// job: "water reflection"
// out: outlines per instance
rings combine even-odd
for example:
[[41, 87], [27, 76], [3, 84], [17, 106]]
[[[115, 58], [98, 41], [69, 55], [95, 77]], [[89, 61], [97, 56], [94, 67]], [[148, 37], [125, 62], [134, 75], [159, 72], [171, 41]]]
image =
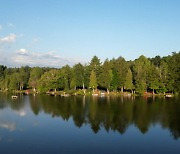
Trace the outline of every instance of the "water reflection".
[[13, 122], [6, 121], [2, 120], [0, 120], [0, 128], [2, 128], [6, 129], [10, 131], [12, 131], [16, 130], [16, 124]]
[[[50, 115], [53, 117], [59, 117], [66, 121], [68, 121], [71, 117], [73, 120], [75, 125], [80, 128], [84, 125], [89, 125], [94, 133], [98, 133], [103, 127], [107, 132], [112, 131], [117, 131], [121, 134], [124, 134], [129, 126], [133, 125], [139, 129], [142, 134], [147, 133], [152, 126], [156, 124], [160, 124], [163, 129], [168, 129], [171, 133], [175, 140], [180, 137], [180, 104], [177, 99], [149, 98], [136, 97], [136, 98], [109, 97], [83, 97], [79, 96], [69, 97], [49, 96], [45, 95], [27, 96], [21, 96], [16, 100], [12, 100], [10, 96], [6, 95], [7, 96], [1, 95], [0, 98], [0, 110], [4, 109], [8, 107], [15, 111], [21, 116], [26, 116], [26, 113], [24, 109], [25, 102], [30, 102], [30, 106], [33, 113], [37, 116], [42, 112]], [[15, 129], [15, 125], [0, 121], [0, 127], [6, 128], [11, 130]]]

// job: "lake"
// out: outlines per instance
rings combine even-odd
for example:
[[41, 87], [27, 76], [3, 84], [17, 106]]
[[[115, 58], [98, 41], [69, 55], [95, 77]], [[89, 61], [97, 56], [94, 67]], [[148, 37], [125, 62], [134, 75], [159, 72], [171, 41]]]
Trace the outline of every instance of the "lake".
[[68, 97], [41, 95], [20, 95], [17, 100], [12, 100], [10, 94], [0, 94], [0, 153], [3, 154], [15, 153], [20, 154], [51, 154], [67, 153], [84, 154], [92, 154], [96, 153], [100, 154], [127, 153], [166, 154], [180, 154], [180, 100], [177, 98], [153, 98], [137, 97], [133, 98], [113, 97], [108, 97], [74, 96]]

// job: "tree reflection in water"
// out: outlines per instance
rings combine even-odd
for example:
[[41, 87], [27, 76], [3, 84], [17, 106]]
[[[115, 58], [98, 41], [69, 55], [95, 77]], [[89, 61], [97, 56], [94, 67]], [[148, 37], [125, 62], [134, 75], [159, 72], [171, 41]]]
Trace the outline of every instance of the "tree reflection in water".
[[[167, 99], [163, 98], [148, 98], [138, 97], [134, 98], [112, 97], [99, 97], [77, 96], [67, 97], [41, 95], [31, 96], [25, 98], [29, 99], [31, 108], [34, 114], [38, 116], [39, 113], [42, 112], [49, 114], [53, 117], [60, 117], [67, 122], [69, 118], [73, 119], [75, 125], [80, 128], [83, 125], [89, 125], [94, 133], [98, 133], [103, 127], [107, 131], [117, 131], [121, 134], [125, 133], [127, 129], [130, 125], [136, 126], [143, 134], [147, 133], [151, 126], [155, 124], [160, 124], [163, 129], [169, 129], [173, 137], [176, 139], [180, 137], [180, 115], [179, 117], [180, 109], [180, 105], [178, 98], [171, 98]], [[23, 108], [24, 97], [22, 96], [18, 99], [19, 103], [9, 103], [11, 108], [14, 110], [19, 110]], [[0, 96], [0, 108], [4, 108], [8, 107], [7, 102], [12, 100], [8, 95], [5, 97]]]

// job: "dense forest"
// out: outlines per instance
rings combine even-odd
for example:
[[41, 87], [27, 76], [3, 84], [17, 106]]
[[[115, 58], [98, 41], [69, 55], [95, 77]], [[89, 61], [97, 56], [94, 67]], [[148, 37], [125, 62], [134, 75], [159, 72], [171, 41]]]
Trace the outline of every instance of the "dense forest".
[[118, 91], [122, 93], [125, 91], [134, 93], [139, 94], [144, 94], [145, 92], [149, 92], [153, 94], [164, 93], [180, 93], [180, 52], [175, 52], [171, 55], [164, 57], [157, 56], [153, 58], [147, 58], [143, 55], [133, 61], [127, 61], [122, 57], [115, 59], [108, 60], [107, 58], [103, 63], [96, 55], [91, 59], [90, 63], [83, 65], [80, 63], [76, 64], [72, 67], [67, 65], [60, 68], [31, 67], [27, 66], [23, 66], [20, 68], [9, 68], [3, 65], [0, 65], [0, 90], [3, 91], [23, 90], [30, 89], [35, 92], [61, 91], [80, 90], [88, 90], [92, 91], [101, 90], [109, 92], [114, 91]]

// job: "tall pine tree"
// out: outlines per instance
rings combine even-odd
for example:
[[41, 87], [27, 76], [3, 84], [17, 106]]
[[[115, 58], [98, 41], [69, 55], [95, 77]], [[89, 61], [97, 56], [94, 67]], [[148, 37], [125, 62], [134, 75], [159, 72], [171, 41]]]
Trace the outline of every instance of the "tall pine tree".
[[93, 91], [93, 93], [95, 88], [96, 90], [97, 86], [97, 80], [96, 75], [94, 71], [94, 70], [91, 71], [90, 80], [90, 84], [89, 85], [91, 86], [89, 87], [93, 89]]

